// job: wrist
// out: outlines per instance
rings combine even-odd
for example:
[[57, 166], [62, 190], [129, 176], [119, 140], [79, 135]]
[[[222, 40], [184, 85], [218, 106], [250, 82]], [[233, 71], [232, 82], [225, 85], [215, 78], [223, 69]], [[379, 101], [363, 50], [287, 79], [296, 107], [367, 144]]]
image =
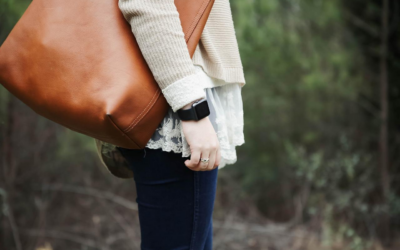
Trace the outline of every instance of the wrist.
[[200, 98], [198, 99], [197, 99], [187, 104], [181, 108], [180, 107], [181, 110], [190, 109], [190, 108], [192, 105], [194, 103], [199, 100], [203, 99], [204, 98]]
[[189, 120], [194, 121], [192, 120], [197, 121], [202, 119], [209, 115], [210, 115], [210, 111], [207, 100], [206, 98], [201, 98], [201, 99], [194, 101], [194, 103], [189, 106], [189, 104], [185, 105], [190, 107], [187, 109], [184, 107], [178, 110], [177, 113], [180, 119], [184, 121], [188, 121]]

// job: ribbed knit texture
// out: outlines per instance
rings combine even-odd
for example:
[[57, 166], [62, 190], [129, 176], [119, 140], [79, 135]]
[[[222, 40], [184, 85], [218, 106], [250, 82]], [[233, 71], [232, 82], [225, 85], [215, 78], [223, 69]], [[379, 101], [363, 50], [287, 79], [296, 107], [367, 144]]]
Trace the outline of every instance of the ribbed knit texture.
[[237, 82], [244, 85], [245, 81], [233, 24], [229, 0], [216, 0], [212, 9], [198, 45], [192, 59], [187, 48], [182, 28], [177, 10], [173, 0], [119, 0], [119, 7], [125, 18], [130, 24], [141, 51], [164, 95], [174, 112], [193, 101], [205, 97], [205, 92], [201, 84], [201, 77], [197, 77], [194, 64], [201, 66], [208, 75], [225, 81], [227, 84]]

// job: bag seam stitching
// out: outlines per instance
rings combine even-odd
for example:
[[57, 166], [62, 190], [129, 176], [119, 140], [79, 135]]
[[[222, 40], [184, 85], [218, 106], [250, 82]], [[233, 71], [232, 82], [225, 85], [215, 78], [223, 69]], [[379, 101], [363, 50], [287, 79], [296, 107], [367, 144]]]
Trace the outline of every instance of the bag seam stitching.
[[154, 105], [158, 99], [159, 95], [160, 96], [161, 91], [159, 88], [156, 93], [155, 93], [150, 101], [146, 107], [142, 111], [130, 124], [127, 128], [123, 130], [126, 133], [130, 132], [143, 118], [150, 110]]

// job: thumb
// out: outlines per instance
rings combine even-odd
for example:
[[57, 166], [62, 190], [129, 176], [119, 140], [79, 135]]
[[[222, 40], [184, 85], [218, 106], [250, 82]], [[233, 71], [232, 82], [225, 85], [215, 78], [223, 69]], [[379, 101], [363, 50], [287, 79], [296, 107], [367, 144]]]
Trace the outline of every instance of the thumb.
[[187, 167], [189, 167], [190, 163], [190, 160], [189, 159], [184, 162]]

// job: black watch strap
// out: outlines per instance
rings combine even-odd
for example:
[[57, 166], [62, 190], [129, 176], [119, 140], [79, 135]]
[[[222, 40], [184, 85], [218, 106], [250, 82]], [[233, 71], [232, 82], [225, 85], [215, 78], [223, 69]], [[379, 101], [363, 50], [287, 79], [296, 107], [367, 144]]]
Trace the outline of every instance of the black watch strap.
[[196, 117], [194, 113], [194, 109], [191, 107], [190, 109], [182, 110], [178, 110], [178, 115], [180, 119], [185, 121], [188, 120], [196, 120]]
[[203, 99], [194, 103], [193, 103], [190, 109], [179, 109], [177, 112], [180, 119], [185, 121], [188, 120], [199, 120], [209, 115], [210, 113], [207, 101], [206, 99]]

